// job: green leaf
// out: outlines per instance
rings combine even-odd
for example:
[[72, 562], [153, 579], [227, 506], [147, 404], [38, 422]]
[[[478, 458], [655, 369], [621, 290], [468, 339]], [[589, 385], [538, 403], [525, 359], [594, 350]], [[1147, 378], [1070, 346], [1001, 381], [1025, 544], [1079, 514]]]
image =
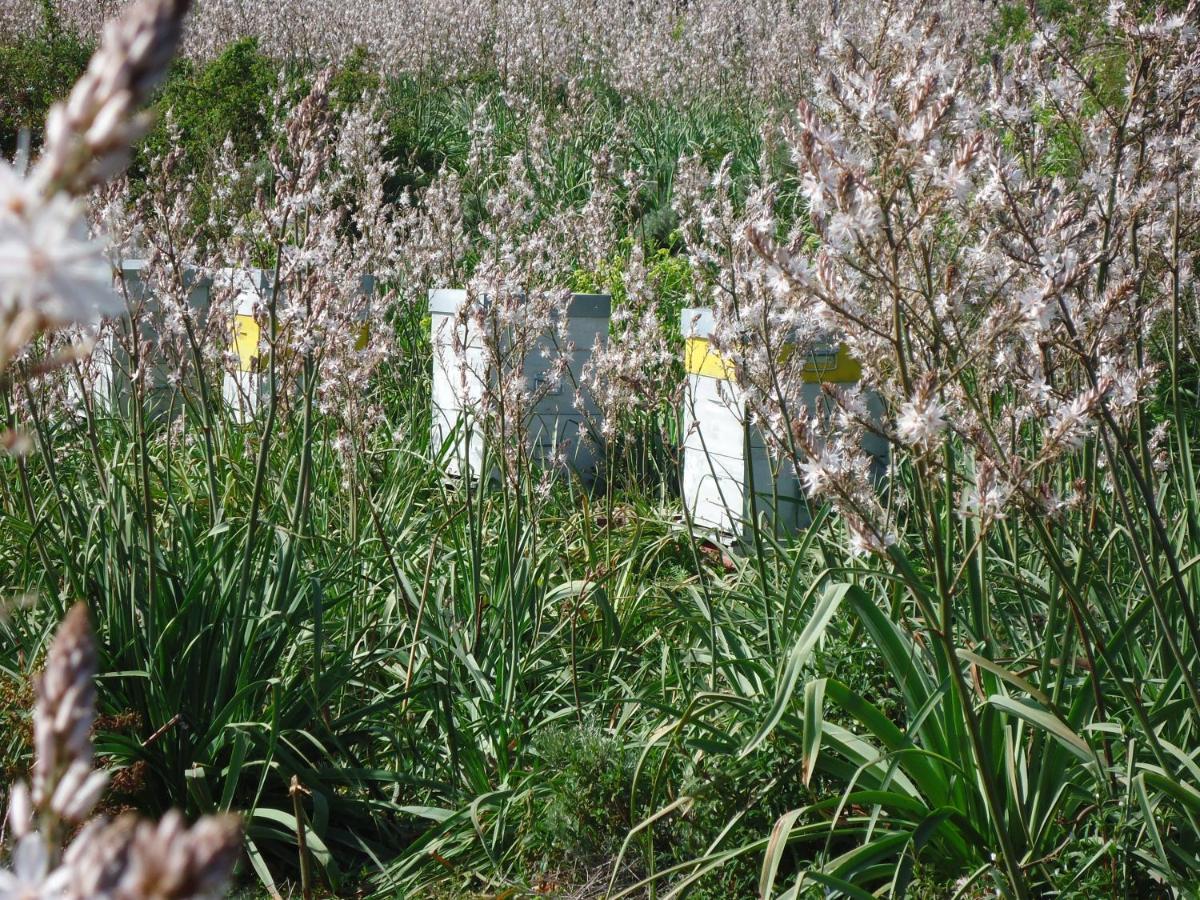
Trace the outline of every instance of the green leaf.
[[823, 703], [826, 680], [822, 678], [809, 682], [805, 687], [803, 731], [803, 785], [809, 786], [816, 764], [820, 748], [823, 722]]
[[900, 768], [913, 779], [904, 778], [904, 783], [920, 785], [922, 795], [928, 797], [934, 806], [947, 803], [952, 786], [945, 773], [950, 767], [935, 759], [926, 748], [918, 748], [907, 733], [903, 732], [878, 708], [840, 682], [833, 679], [827, 679], [827, 692], [831, 701], [844, 712], [858, 721], [883, 748], [879, 754], [890, 759], [898, 757]]
[[[801, 875], [797, 883], [789, 892], [788, 897], [798, 896], [798, 890], [806, 880], [815, 882], [855, 900], [876, 900], [874, 895], [842, 878], [819, 871], [810, 871]], [[830, 895], [829, 890], [825, 894]]]
[[1094, 761], [1094, 755], [1091, 748], [1084, 739], [1074, 732], [1060, 719], [1048, 711], [1031, 703], [1003, 695], [991, 695], [988, 699], [988, 703], [1021, 719], [1047, 732], [1086, 764]]
[[273, 898], [281, 897], [261, 851], [250, 837], [246, 837], [245, 841], [247, 853], [250, 859], [251, 865], [263, 886]]
[[847, 593], [858, 588], [849, 584], [831, 585], [819, 601], [808, 623], [794, 645], [784, 668], [774, 700], [765, 720], [759, 730], [739, 754], [739, 758], [745, 758], [766, 740], [782, 718], [790, 701], [801, 672], [811, 653]]
[[778, 819], [772, 829], [764, 855], [759, 885], [759, 898], [770, 897], [784, 850], [787, 845], [787, 839], [796, 820], [805, 810], [801, 808], [787, 812]]
[[1139, 773], [1133, 780], [1133, 789], [1143, 813], [1145, 827], [1158, 854], [1161, 865], [1169, 871], [1169, 861], [1155, 817], [1155, 810], [1146, 789], [1146, 781], [1144, 773]]
[[[912, 641], [875, 603], [862, 589], [856, 586], [847, 596], [848, 603], [863, 623], [883, 657], [888, 671], [901, 690], [910, 715], [914, 716], [927, 707], [936, 690], [926, 671], [918, 662], [920, 652]], [[935, 716], [925, 716], [920, 727], [921, 741], [925, 748], [941, 755], [954, 757], [961, 748], [947, 746], [945, 735], [939, 727]]]
[[1025, 679], [998, 665], [994, 662], [976, 653], [960, 648], [957, 652], [957, 656], [964, 661], [971, 663], [987, 671], [1032, 697], [1044, 706], [1050, 706], [1049, 698]]
[[229, 765], [222, 773], [224, 780], [221, 791], [220, 803], [218, 808], [223, 811], [229, 811], [232, 807], [234, 797], [239, 781], [240, 776], [246, 757], [249, 743], [245, 734], [239, 731], [235, 735], [233, 748]]
[[1142, 776], [1148, 784], [1169, 795], [1179, 802], [1188, 807], [1196, 814], [1200, 814], [1200, 790], [1171, 776], [1157, 766], [1141, 765]]

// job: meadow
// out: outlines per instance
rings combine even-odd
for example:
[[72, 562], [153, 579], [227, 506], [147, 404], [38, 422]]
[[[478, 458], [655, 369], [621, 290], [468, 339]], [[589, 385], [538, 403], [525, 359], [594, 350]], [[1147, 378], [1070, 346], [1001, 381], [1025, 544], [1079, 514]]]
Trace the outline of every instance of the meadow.
[[[0, 0], [0, 809], [0, 897], [323, 897], [1055, 898], [1200, 897], [1200, 303], [1200, 8], [1195, 1], [805, 4], [789, 0], [341, 2]], [[724, 528], [702, 522], [693, 467], [712, 422], [694, 401], [701, 375], [737, 426], [733, 455], [750, 480]], [[608, 323], [590, 347], [571, 329], [575, 295], [607, 297]], [[529, 429], [549, 401], [579, 418], [569, 440], [549, 446]], [[438, 371], [470, 415], [439, 425]], [[430, 291], [463, 289], [442, 333]]]

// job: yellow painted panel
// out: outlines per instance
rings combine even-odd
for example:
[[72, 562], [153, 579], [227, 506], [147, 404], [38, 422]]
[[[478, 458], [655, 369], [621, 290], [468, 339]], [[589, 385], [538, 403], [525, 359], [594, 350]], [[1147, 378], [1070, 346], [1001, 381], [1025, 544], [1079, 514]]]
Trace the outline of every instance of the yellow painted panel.
[[[813, 354], [804, 369], [804, 382], [809, 383], [846, 383], [858, 381], [861, 377], [861, 365], [851, 357], [845, 345], [841, 345], [835, 353]], [[727, 380], [733, 378], [735, 366], [710, 348], [709, 341], [703, 338], [690, 338], [686, 340], [685, 355], [685, 367], [688, 374]], [[786, 361], [793, 351], [793, 345], [788, 345], [783, 351], [781, 361]]]
[[239, 357], [239, 370], [243, 372], [250, 372], [255, 371], [255, 364], [259, 355], [260, 327], [253, 315], [238, 314], [234, 316], [233, 335], [234, 347]]
[[685, 357], [685, 366], [687, 373], [720, 379], [732, 379], [734, 372], [734, 366], [710, 348], [709, 341], [703, 338], [690, 338], [686, 340]]
[[852, 383], [861, 380], [862, 371], [860, 363], [851, 356], [845, 345], [840, 345], [836, 353], [811, 354], [808, 364], [804, 367], [804, 379], [806, 383]]

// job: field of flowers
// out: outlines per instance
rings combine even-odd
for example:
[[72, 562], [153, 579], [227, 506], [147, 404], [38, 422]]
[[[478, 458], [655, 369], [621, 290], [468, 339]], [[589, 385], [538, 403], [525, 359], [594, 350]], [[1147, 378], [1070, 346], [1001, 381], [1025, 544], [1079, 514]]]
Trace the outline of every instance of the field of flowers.
[[783, 0], [0, 0], [0, 899], [198, 897], [1195, 898], [1200, 896], [1200, 9], [1199, 0], [842, 2]]

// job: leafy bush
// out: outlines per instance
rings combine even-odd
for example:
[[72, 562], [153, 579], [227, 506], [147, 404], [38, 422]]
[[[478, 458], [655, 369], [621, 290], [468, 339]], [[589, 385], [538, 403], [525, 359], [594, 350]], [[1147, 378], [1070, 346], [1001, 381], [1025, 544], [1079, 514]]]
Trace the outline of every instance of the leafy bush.
[[[255, 38], [245, 38], [232, 43], [216, 58], [202, 66], [188, 60], [176, 61], [156, 103], [157, 125], [142, 142], [130, 173], [135, 183], [146, 175], [148, 161], [170, 151], [179, 154], [179, 176], [195, 175], [188, 199], [194, 221], [203, 222], [209, 217], [213, 165], [228, 142], [235, 159], [258, 158], [266, 151], [260, 142], [274, 113], [273, 103], [279, 84], [280, 65], [260, 52]], [[252, 185], [245, 185], [233, 200], [234, 209], [245, 209], [252, 200]]]
[[591, 871], [604, 867], [615, 858], [631, 825], [629, 804], [633, 765], [631, 751], [622, 740], [593, 726], [551, 728], [535, 737], [529, 750], [529, 764], [537, 771], [537, 805], [530, 810], [530, 833], [524, 840], [523, 856], [533, 871], [567, 874], [573, 884], [584, 880]]
[[35, 146], [39, 143], [46, 114], [52, 104], [63, 97], [85, 69], [92, 50], [89, 44], [62, 26], [53, 0], [40, 0], [42, 11], [42, 25], [38, 32], [22, 41], [0, 46], [0, 156], [10, 157], [16, 152], [21, 132], [29, 132]]
[[185, 59], [177, 63], [162, 90], [157, 106], [162, 121], [169, 115], [178, 133], [178, 143], [168, 141], [168, 132], [161, 126], [146, 142], [146, 152], [160, 153], [169, 148], [182, 150], [195, 168], [199, 168], [229, 139], [240, 156], [262, 151], [259, 141], [273, 112], [271, 99], [277, 87], [278, 63], [261, 53], [254, 38], [245, 38], [231, 44], [212, 61], [199, 67]]

